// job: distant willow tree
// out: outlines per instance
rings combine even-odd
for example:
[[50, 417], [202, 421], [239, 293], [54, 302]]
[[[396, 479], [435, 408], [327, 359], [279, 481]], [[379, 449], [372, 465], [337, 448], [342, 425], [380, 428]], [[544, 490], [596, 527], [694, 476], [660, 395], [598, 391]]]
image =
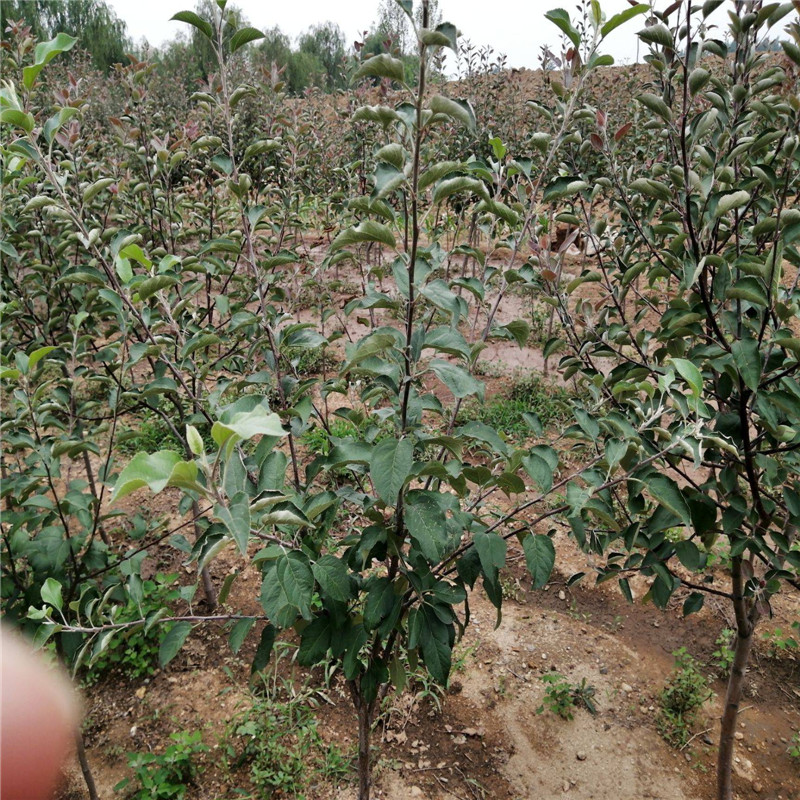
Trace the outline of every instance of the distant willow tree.
[[40, 40], [52, 39], [57, 32], [64, 32], [78, 38], [80, 47], [90, 54], [95, 67], [106, 72], [116, 63], [124, 63], [131, 44], [127, 34], [127, 26], [103, 0], [0, 0], [0, 31], [4, 38], [9, 22], [21, 20], [32, 29], [33, 35]]
[[347, 51], [346, 39], [341, 29], [334, 23], [330, 21], [312, 26], [300, 36], [298, 43], [298, 50], [300, 54], [304, 54], [309, 57], [309, 66], [312, 58], [316, 60], [322, 68], [321, 82], [320, 87], [329, 91], [345, 87], [347, 83], [347, 78], [344, 70]]

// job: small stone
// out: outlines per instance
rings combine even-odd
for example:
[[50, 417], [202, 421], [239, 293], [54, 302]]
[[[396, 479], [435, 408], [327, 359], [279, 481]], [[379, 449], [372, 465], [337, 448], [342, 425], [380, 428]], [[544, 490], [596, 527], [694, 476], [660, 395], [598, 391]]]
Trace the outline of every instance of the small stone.
[[606, 667], [602, 667], [598, 670], [601, 675], [605, 675], [608, 674], [608, 668]]
[[587, 758], [587, 754], [583, 751], [578, 751], [576, 754], [576, 759], [579, 761], [585, 761]]
[[565, 794], [566, 793], [570, 790], [570, 785], [569, 781], [565, 781], [562, 785], [562, 790]]
[[633, 688], [628, 684], [624, 682], [621, 686], [621, 690], [625, 693], [627, 694], [632, 692]]
[[560, 590], [558, 593], [558, 599], [563, 601], [566, 600], [566, 595], [564, 591]]
[[761, 793], [763, 789], [763, 787], [761, 783], [755, 780], [752, 784], [752, 788], [755, 793]]
[[735, 739], [739, 741], [743, 740], [744, 738], [744, 734], [738, 731], [734, 734]]
[[423, 797], [423, 791], [420, 787], [416, 786], [412, 786], [410, 789], [410, 796], [415, 797]]
[[712, 745], [713, 741], [711, 737], [707, 734], [705, 734], [702, 738], [703, 743], [708, 745]]

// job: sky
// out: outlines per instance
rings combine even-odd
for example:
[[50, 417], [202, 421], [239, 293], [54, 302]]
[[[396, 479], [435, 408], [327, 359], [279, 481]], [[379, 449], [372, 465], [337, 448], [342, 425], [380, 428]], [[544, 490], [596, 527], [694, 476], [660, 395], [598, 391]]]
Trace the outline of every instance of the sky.
[[[544, 13], [555, 7], [575, 8], [575, 0], [507, 0], [495, 4], [486, 0], [439, 0], [439, 6], [444, 20], [454, 23], [475, 46], [491, 45], [494, 51], [507, 55], [507, 66], [537, 68], [540, 48], [543, 44], [556, 45], [560, 35], [555, 26], [544, 18]], [[288, 0], [232, 0], [244, 13], [251, 25], [263, 29], [277, 25], [293, 40], [313, 24], [328, 21], [336, 22], [344, 32], [348, 44], [354, 42], [377, 18], [379, 0]], [[162, 45], [188, 26], [183, 23], [168, 21], [177, 11], [194, 9], [195, 0], [107, 0], [118, 15], [127, 23], [129, 35], [137, 42], [145, 37], [152, 46]], [[613, 55], [618, 63], [632, 63], [636, 58], [636, 32], [644, 26], [644, 14], [612, 32], [600, 51]], [[603, 11], [609, 17], [630, 6], [626, 0], [600, 0]], [[652, 0], [657, 8], [665, 8], [671, 0]], [[714, 16], [724, 22], [724, 13], [720, 10]]]

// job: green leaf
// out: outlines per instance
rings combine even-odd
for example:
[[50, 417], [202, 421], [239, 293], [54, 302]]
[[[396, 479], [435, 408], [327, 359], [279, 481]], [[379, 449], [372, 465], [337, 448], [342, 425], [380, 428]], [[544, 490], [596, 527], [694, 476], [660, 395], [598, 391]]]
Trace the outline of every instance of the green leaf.
[[328, 597], [338, 602], [347, 602], [351, 596], [350, 580], [347, 568], [343, 561], [331, 554], [326, 554], [319, 559], [312, 566], [313, 575], [323, 591], [323, 595]]
[[732, 343], [731, 350], [734, 361], [744, 383], [751, 391], [756, 391], [760, 385], [762, 370], [762, 360], [757, 339], [747, 337]]
[[177, 452], [163, 450], [152, 454], [138, 453], [121, 472], [117, 479], [111, 499], [112, 503], [140, 488], [147, 486], [154, 493], [158, 493], [168, 486], [170, 477], [177, 464], [181, 463], [181, 457]]
[[470, 192], [484, 198], [488, 197], [487, 191], [484, 183], [477, 179], [465, 176], [456, 176], [439, 182], [434, 189], [432, 195], [433, 204], [438, 204], [454, 194], [464, 191]]
[[715, 214], [716, 217], [720, 217], [732, 210], [743, 207], [750, 202], [751, 196], [747, 191], [741, 190], [724, 195], [719, 199]]
[[548, 536], [540, 534], [531, 534], [524, 539], [523, 548], [528, 569], [533, 579], [533, 588], [540, 589], [548, 582], [555, 563], [555, 549], [552, 541]]
[[374, 175], [374, 180], [375, 188], [372, 196], [378, 199], [383, 198], [391, 194], [403, 184], [406, 180], [406, 176], [403, 171], [388, 163], [379, 163], [376, 168]]
[[568, 12], [562, 9], [556, 9], [550, 11], [545, 14], [545, 18], [554, 23], [567, 37], [572, 43], [575, 48], [579, 48], [581, 40], [578, 32], [572, 25]]
[[245, 27], [236, 31], [231, 38], [230, 43], [231, 53], [235, 52], [243, 46], [253, 41], [264, 38], [264, 34], [256, 28], [250, 27]]
[[412, 490], [406, 494], [405, 517], [405, 522], [409, 533], [422, 554], [432, 564], [438, 564], [442, 559], [445, 553], [447, 538], [447, 522], [445, 513], [440, 504], [436, 493], [422, 490]]
[[455, 397], [460, 399], [475, 394], [482, 400], [484, 395], [485, 385], [473, 377], [463, 368], [440, 359], [433, 359], [430, 363], [431, 368], [437, 376], [447, 387]]
[[638, 33], [639, 38], [646, 43], [651, 44], [659, 45], [670, 50], [674, 49], [674, 44], [673, 36], [669, 28], [661, 22], [647, 27]]
[[653, 474], [646, 479], [645, 484], [649, 493], [659, 504], [671, 512], [685, 524], [691, 527], [691, 516], [690, 511], [682, 492], [674, 480], [665, 475]]
[[552, 488], [553, 480], [553, 470], [547, 462], [539, 455], [534, 453], [522, 457], [522, 464], [528, 475], [532, 478], [542, 491], [547, 492]]
[[50, 353], [57, 348], [54, 346], [46, 346], [34, 350], [28, 357], [28, 362], [27, 371], [28, 373], [32, 372], [36, 364]]
[[370, 463], [370, 474], [376, 491], [383, 502], [388, 506], [394, 506], [397, 502], [399, 493], [411, 471], [413, 460], [413, 443], [408, 437], [399, 440], [389, 437], [378, 443], [372, 453]]
[[692, 362], [685, 359], [673, 358], [671, 362], [677, 371], [689, 385], [692, 391], [693, 397], [700, 397], [703, 387], [703, 380], [701, 372]]
[[187, 23], [199, 30], [202, 34], [212, 41], [214, 40], [214, 32], [211, 25], [200, 17], [194, 11], [182, 11], [175, 14], [170, 21], [179, 21]]
[[669, 123], [672, 119], [672, 112], [661, 97], [651, 93], [645, 93], [636, 97], [637, 100], [663, 119]]
[[682, 565], [693, 572], [698, 570], [702, 565], [703, 557], [699, 549], [692, 541], [686, 540], [676, 543], [675, 548], [676, 554]]
[[233, 414], [228, 422], [216, 421], [212, 427], [211, 435], [216, 444], [220, 447], [227, 444], [230, 450], [237, 441], [247, 440], [257, 435], [281, 438], [289, 434], [281, 427], [280, 417], [276, 413], [271, 413], [267, 404], [263, 403], [248, 411], [243, 411]]
[[138, 293], [140, 301], [144, 302], [154, 295], [159, 291], [174, 285], [178, 283], [178, 278], [173, 275], [158, 275], [147, 279], [135, 286], [135, 291]]
[[422, 639], [421, 648], [423, 661], [432, 678], [441, 685], [445, 685], [449, 675], [451, 667], [452, 652], [448, 642], [441, 640], [431, 633], [431, 636]]
[[387, 78], [403, 84], [405, 77], [405, 68], [402, 61], [393, 57], [386, 53], [382, 53], [366, 60], [359, 68], [353, 76], [354, 81], [367, 77]]
[[767, 300], [766, 294], [762, 284], [758, 279], [748, 276], [740, 279], [732, 286], [727, 289], [725, 293], [726, 299], [733, 299], [744, 300], [760, 306], [767, 306]]
[[547, 203], [567, 198], [575, 195], [589, 188], [589, 184], [582, 180], [572, 177], [559, 177], [553, 181], [544, 189], [542, 197], [543, 201]]
[[332, 643], [333, 627], [330, 618], [326, 615], [315, 618], [308, 626], [303, 629], [301, 636], [301, 641], [298, 656], [298, 662], [304, 666], [312, 666], [319, 663], [325, 659]]
[[251, 667], [251, 674], [257, 673], [263, 670], [268, 664], [276, 637], [276, 628], [271, 624], [267, 624], [262, 631], [259, 642]]
[[40, 592], [42, 601], [52, 606], [60, 611], [63, 605], [62, 594], [62, 586], [54, 577], [48, 577], [42, 586]]
[[29, 133], [33, 130], [35, 123], [33, 115], [17, 109], [7, 108], [0, 111], [0, 123], [5, 123], [13, 125], [20, 128]]
[[248, 495], [243, 491], [238, 491], [229, 501], [228, 506], [218, 503], [214, 508], [214, 515], [221, 521], [236, 543], [242, 555], [246, 555], [251, 526], [250, 508]]
[[62, 32], [58, 33], [56, 37], [49, 41], [40, 43], [36, 47], [34, 53], [34, 64], [23, 69], [23, 83], [26, 89], [31, 89], [38, 75], [46, 64], [48, 63], [55, 57], [63, 52], [69, 51], [77, 42], [77, 38]]
[[505, 566], [507, 546], [506, 541], [496, 533], [491, 532], [477, 531], [473, 538], [473, 543], [478, 553], [483, 573], [490, 581], [495, 581], [499, 570]]
[[166, 635], [162, 641], [159, 650], [159, 663], [162, 669], [175, 657], [181, 648], [192, 629], [192, 624], [186, 620], [175, 624]]
[[234, 625], [229, 636], [229, 645], [233, 653], [237, 654], [241, 648], [245, 639], [255, 623], [255, 619], [251, 618], [238, 620]]
[[429, 106], [430, 110], [437, 114], [443, 114], [462, 124], [469, 130], [474, 130], [476, 122], [474, 111], [469, 101], [452, 99], [441, 95], [437, 95], [430, 99]]
[[380, 242], [392, 248], [396, 246], [394, 234], [388, 226], [369, 220], [364, 220], [357, 226], [344, 230], [335, 238], [330, 247], [331, 252], [359, 243], [375, 241]]
[[601, 36], [604, 38], [609, 35], [612, 31], [632, 18], [649, 10], [649, 5], [641, 3], [624, 10], [610, 18], [601, 28]]

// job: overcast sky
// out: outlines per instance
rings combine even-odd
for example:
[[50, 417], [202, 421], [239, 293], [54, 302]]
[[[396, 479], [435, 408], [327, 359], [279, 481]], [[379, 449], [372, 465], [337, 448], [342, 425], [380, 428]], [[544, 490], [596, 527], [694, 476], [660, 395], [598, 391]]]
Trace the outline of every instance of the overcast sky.
[[[540, 45], [547, 43], [554, 46], [558, 41], [558, 30], [542, 16], [549, 9], [560, 6], [570, 9], [576, 4], [571, 0], [509, 0], [498, 2], [483, 0], [439, 0], [443, 20], [453, 22], [474, 45], [491, 45], [494, 50], [506, 54], [511, 67], [536, 67]], [[311, 25], [331, 20], [341, 27], [349, 45], [376, 20], [379, 0], [346, 0], [338, 2], [326, 0], [231, 0], [243, 10], [251, 25], [264, 29], [277, 25], [293, 39]], [[168, 21], [177, 11], [194, 9], [195, 0], [109, 0], [110, 4], [127, 24], [129, 33], [136, 42], [145, 37], [153, 46], [161, 45], [189, 26], [182, 23]], [[636, 58], [636, 32], [643, 27], [644, 15], [631, 21], [611, 34], [602, 51], [613, 55], [618, 63], [631, 62]], [[629, 6], [627, 0], [601, 0], [602, 8], [608, 17]], [[672, 0], [654, 0], [656, 8], [665, 8]], [[724, 23], [724, 14], [719, 10], [714, 17]]]

